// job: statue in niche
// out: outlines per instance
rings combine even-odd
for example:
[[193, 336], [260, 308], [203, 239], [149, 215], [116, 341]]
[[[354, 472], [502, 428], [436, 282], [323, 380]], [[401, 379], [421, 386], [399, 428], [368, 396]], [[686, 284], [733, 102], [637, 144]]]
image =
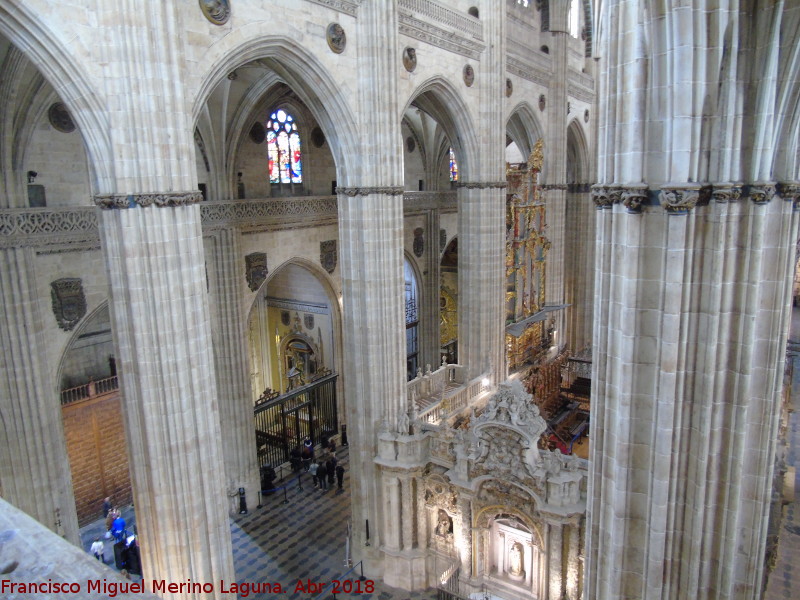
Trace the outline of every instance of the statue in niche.
[[509, 574], [515, 577], [520, 577], [524, 575], [523, 565], [524, 551], [522, 545], [518, 542], [514, 542], [509, 551]]
[[436, 528], [436, 534], [442, 537], [446, 537], [452, 533], [452, 521], [448, 514], [444, 510], [440, 509], [438, 512], [438, 516]]

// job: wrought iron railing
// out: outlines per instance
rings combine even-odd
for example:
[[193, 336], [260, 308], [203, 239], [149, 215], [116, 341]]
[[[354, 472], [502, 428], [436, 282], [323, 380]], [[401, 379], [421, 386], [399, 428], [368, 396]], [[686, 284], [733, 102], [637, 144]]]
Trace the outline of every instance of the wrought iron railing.
[[338, 422], [337, 413], [336, 380], [338, 375], [334, 373], [318, 380], [254, 407], [255, 429], [259, 466], [270, 465], [274, 467], [289, 461], [291, 451], [302, 444], [304, 440], [311, 439], [314, 444], [319, 443], [323, 436], [332, 436], [337, 432]]

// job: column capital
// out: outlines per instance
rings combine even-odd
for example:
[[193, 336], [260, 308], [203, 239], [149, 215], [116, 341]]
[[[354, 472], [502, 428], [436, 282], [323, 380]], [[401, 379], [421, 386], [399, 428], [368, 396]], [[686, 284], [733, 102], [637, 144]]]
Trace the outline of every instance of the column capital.
[[661, 205], [668, 214], [674, 214], [678, 215], [687, 214], [697, 206], [707, 204], [710, 198], [711, 186], [706, 184], [694, 183], [675, 183], [673, 184], [664, 184], [659, 192], [659, 200]]
[[800, 209], [800, 181], [781, 181], [776, 184], [776, 191], [781, 198], [786, 201], [792, 201], [794, 210]]
[[714, 201], [718, 203], [725, 203], [738, 201], [742, 197], [743, 184], [740, 182], [722, 182], [713, 184], [711, 192], [711, 196]]
[[158, 207], [169, 207], [180, 206], [198, 203], [202, 201], [202, 193], [198, 191], [174, 192], [159, 192], [132, 194], [98, 194], [93, 197], [93, 202], [102, 209], [124, 209], [149, 206], [154, 205]]
[[607, 209], [612, 208], [613, 205], [621, 202], [622, 198], [622, 187], [617, 185], [601, 184], [595, 184], [591, 186], [591, 195], [595, 204], [598, 209]]
[[749, 194], [751, 200], [758, 205], [763, 205], [769, 203], [774, 197], [776, 193], [776, 184], [773, 182], [762, 182], [754, 182], [750, 185]]
[[622, 203], [630, 214], [641, 214], [643, 205], [647, 203], [649, 187], [645, 183], [640, 183], [625, 185], [621, 187], [621, 195]]

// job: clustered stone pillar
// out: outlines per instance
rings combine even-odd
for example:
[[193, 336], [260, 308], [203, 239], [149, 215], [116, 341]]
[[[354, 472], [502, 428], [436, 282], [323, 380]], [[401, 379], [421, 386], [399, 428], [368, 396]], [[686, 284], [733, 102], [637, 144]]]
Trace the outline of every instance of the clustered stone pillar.
[[240, 263], [241, 251], [240, 234], [238, 230], [222, 228], [206, 238], [207, 267], [214, 309], [211, 316], [216, 325], [212, 329], [215, 366], [219, 396], [222, 447], [225, 464], [225, 479], [230, 495], [236, 494], [239, 488], [245, 488], [248, 509], [257, 506], [260, 487], [254, 435], [253, 406], [246, 347], [246, 317], [243, 313], [242, 283], [245, 271], [244, 266]]
[[39, 310], [38, 292], [34, 285], [33, 252], [31, 248], [0, 249], [0, 297], [3, 307], [0, 317], [0, 337], [4, 350], [0, 358], [0, 495], [70, 542], [79, 543], [77, 518], [58, 394], [45, 383], [42, 361], [44, 340], [41, 334], [43, 327]]
[[[125, 403], [125, 421], [143, 568], [146, 579], [162, 579], [175, 582], [191, 579], [199, 582], [233, 581], [232, 547], [227, 516], [219, 415], [213, 358], [199, 207], [200, 192], [174, 194], [108, 195], [96, 198], [101, 207], [101, 233], [110, 281], [114, 331]], [[179, 597], [192, 599], [197, 595], [188, 593]]]

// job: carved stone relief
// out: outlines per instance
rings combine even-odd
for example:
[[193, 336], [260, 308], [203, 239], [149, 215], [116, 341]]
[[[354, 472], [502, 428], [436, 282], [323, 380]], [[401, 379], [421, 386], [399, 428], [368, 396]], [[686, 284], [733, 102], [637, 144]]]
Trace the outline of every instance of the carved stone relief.
[[424, 254], [424, 232], [423, 228], [417, 228], [414, 230], [413, 251], [416, 257], [420, 257]]
[[346, 44], [346, 35], [342, 26], [338, 23], [331, 23], [327, 29], [326, 36], [328, 45], [333, 52], [339, 54], [344, 51]]
[[471, 87], [473, 85], [475, 76], [473, 67], [468, 64], [463, 67], [463, 78], [464, 82], [467, 87]]
[[323, 267], [329, 273], [333, 273], [337, 264], [337, 240], [321, 241], [320, 244], [320, 262]]
[[513, 93], [513, 83], [511, 79], [507, 77], [506, 82], [505, 93], [506, 97], [510, 97]]
[[82, 280], [78, 278], [62, 278], [51, 282], [51, 295], [53, 312], [59, 327], [65, 331], [71, 331], [86, 313], [87, 309], [86, 299], [82, 286]]
[[226, 23], [230, 16], [230, 5], [228, 0], [198, 0], [200, 8], [207, 20], [216, 25], [222, 25]]
[[416, 50], [411, 47], [406, 47], [403, 52], [402, 56], [402, 60], [404, 67], [408, 72], [412, 72], [415, 70], [417, 63]]
[[245, 256], [246, 270], [246, 277], [249, 289], [254, 292], [263, 284], [268, 274], [267, 257], [266, 253], [256, 252]]

